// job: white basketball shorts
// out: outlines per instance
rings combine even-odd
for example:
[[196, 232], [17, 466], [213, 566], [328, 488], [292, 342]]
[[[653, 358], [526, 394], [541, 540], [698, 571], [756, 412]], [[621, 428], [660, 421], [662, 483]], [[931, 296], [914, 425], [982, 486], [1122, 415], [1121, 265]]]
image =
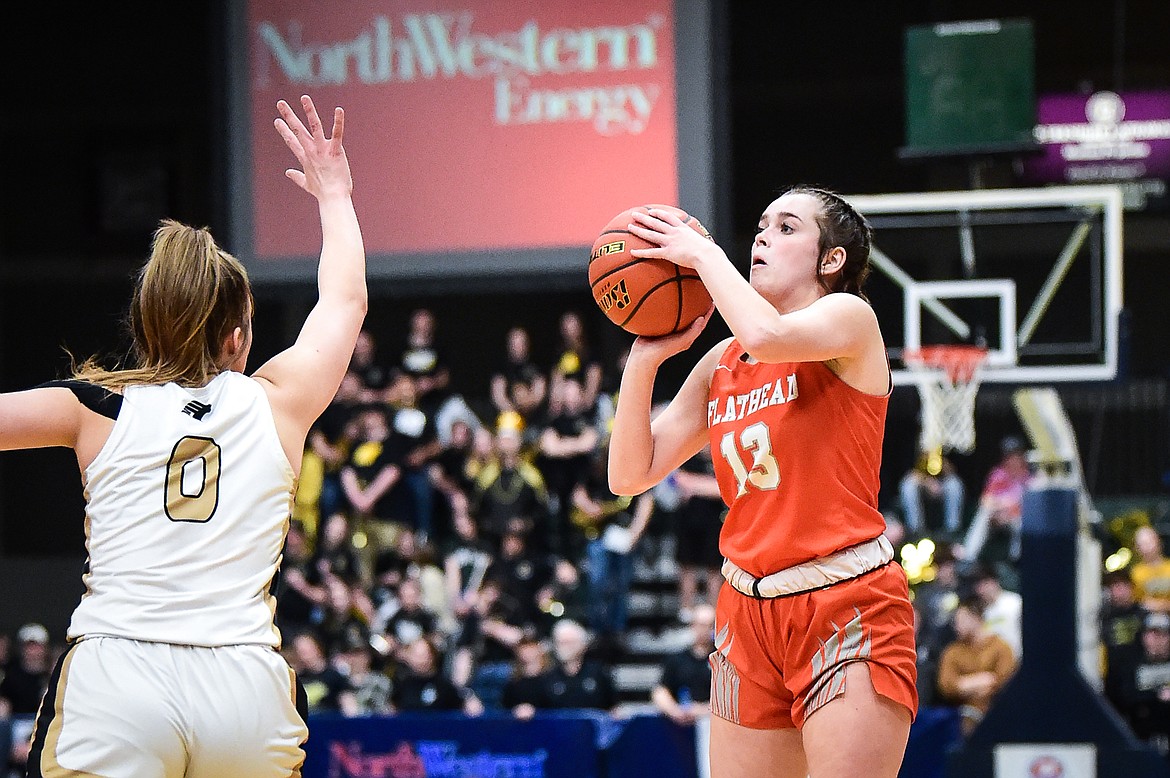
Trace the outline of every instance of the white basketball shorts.
[[145, 642], [96, 636], [74, 644], [61, 658], [52, 675], [36, 721], [28, 766], [29, 777], [98, 776], [105, 778], [206, 778], [225, 776], [276, 777], [299, 776], [308, 730], [298, 708], [295, 676], [279, 652], [260, 645], [246, 645], [210, 648]]

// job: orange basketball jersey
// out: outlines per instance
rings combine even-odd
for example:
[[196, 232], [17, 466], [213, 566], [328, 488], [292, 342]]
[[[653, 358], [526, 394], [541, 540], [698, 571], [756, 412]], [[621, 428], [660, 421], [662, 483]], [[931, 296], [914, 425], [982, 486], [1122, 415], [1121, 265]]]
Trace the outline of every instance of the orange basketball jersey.
[[881, 453], [888, 396], [870, 396], [848, 385], [821, 362], [765, 363], [746, 362], [744, 349], [734, 339], [722, 356], [712, 378], [708, 406], [708, 423], [713, 461], [723, 500], [730, 506], [720, 537], [721, 554], [758, 578], [879, 536], [886, 526], [877, 507]]

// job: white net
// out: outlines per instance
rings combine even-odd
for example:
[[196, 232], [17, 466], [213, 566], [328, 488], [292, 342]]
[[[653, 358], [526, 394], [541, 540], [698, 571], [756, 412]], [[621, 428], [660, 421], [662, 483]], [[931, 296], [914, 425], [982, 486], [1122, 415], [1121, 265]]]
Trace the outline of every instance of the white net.
[[952, 451], [969, 454], [975, 448], [975, 402], [980, 382], [980, 368], [988, 355], [986, 349], [970, 346], [933, 346], [907, 352], [904, 357], [907, 367], [915, 376], [921, 401], [921, 426], [920, 445], [922, 450], [929, 452]]

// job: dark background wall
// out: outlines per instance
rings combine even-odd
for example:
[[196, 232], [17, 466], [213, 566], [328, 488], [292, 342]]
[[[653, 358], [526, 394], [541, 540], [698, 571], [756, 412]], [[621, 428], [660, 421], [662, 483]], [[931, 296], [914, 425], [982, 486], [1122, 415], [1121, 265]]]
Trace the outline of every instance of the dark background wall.
[[[120, 324], [133, 270], [145, 255], [152, 228], [163, 215], [210, 227], [220, 236], [228, 235], [224, 192], [223, 17], [221, 2], [29, 5], [2, 30], [3, 98], [0, 150], [6, 195], [0, 214], [0, 391], [22, 389], [61, 374], [69, 366], [66, 354], [119, 353], [125, 344]], [[1170, 4], [1162, 0], [1116, 0], [1112, 2], [875, 2], [797, 3], [741, 0], [717, 3], [721, 29], [717, 68], [726, 78], [719, 90], [724, 113], [718, 145], [724, 164], [724, 245], [731, 256], [745, 256], [759, 212], [781, 185], [803, 180], [853, 194], [967, 188], [972, 167], [964, 161], [901, 162], [895, 151], [903, 142], [902, 45], [903, 26], [928, 22], [1001, 17], [1031, 17], [1036, 32], [1036, 92], [1170, 87]], [[76, 466], [67, 450], [0, 455], [0, 587], [16, 595], [0, 608], [0, 627], [41, 613], [56, 626], [76, 600], [83, 548]], [[613, 360], [625, 338], [596, 313], [583, 281], [579, 288], [508, 293], [456, 289], [407, 292], [376, 287], [368, 324], [392, 351], [413, 306], [428, 305], [440, 316], [440, 344], [459, 359], [454, 366], [457, 387], [470, 395], [485, 393], [488, 372], [502, 352], [503, 332], [515, 321], [531, 326], [538, 357], [551, 357], [556, 316], [569, 307], [585, 313], [599, 350]], [[1170, 364], [1170, 307], [1162, 303], [1170, 281], [1170, 217], [1159, 209], [1127, 215], [1126, 298], [1130, 324], [1130, 378], [1162, 381]], [[258, 289], [255, 363], [289, 343], [313, 293], [309, 288]], [[885, 495], [913, 453], [916, 399], [900, 390], [893, 403], [885, 469]], [[976, 485], [1002, 432], [1013, 431], [1010, 412], [990, 411], [981, 426], [982, 453], [959, 462], [970, 484]], [[985, 182], [1010, 185], [1010, 161], [998, 160], [980, 167]], [[711, 342], [727, 332], [716, 321], [703, 338]], [[665, 388], [687, 367], [682, 361], [668, 370]], [[1160, 488], [1156, 478], [1143, 477], [1134, 489]]]

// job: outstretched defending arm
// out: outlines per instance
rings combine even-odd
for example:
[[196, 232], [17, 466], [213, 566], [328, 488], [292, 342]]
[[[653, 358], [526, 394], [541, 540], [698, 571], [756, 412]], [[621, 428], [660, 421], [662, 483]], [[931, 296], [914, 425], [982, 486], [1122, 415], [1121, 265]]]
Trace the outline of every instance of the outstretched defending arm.
[[310, 97], [300, 98], [307, 122], [303, 124], [286, 102], [278, 102], [279, 118], [275, 120], [276, 129], [303, 168], [286, 170], [287, 177], [318, 200], [323, 240], [318, 273], [319, 300], [308, 316], [295, 343], [262, 366], [255, 375], [265, 386], [273, 408], [282, 442], [295, 467], [299, 461], [308, 429], [333, 398], [348, 366], [368, 306], [364, 246], [352, 199], [352, 177], [343, 144], [344, 112], [336, 107], [331, 137], [326, 138], [322, 124]]
[[80, 428], [80, 405], [66, 388], [38, 388], [19, 392], [0, 394], [0, 451], [9, 450], [61, 446], [74, 447]]

